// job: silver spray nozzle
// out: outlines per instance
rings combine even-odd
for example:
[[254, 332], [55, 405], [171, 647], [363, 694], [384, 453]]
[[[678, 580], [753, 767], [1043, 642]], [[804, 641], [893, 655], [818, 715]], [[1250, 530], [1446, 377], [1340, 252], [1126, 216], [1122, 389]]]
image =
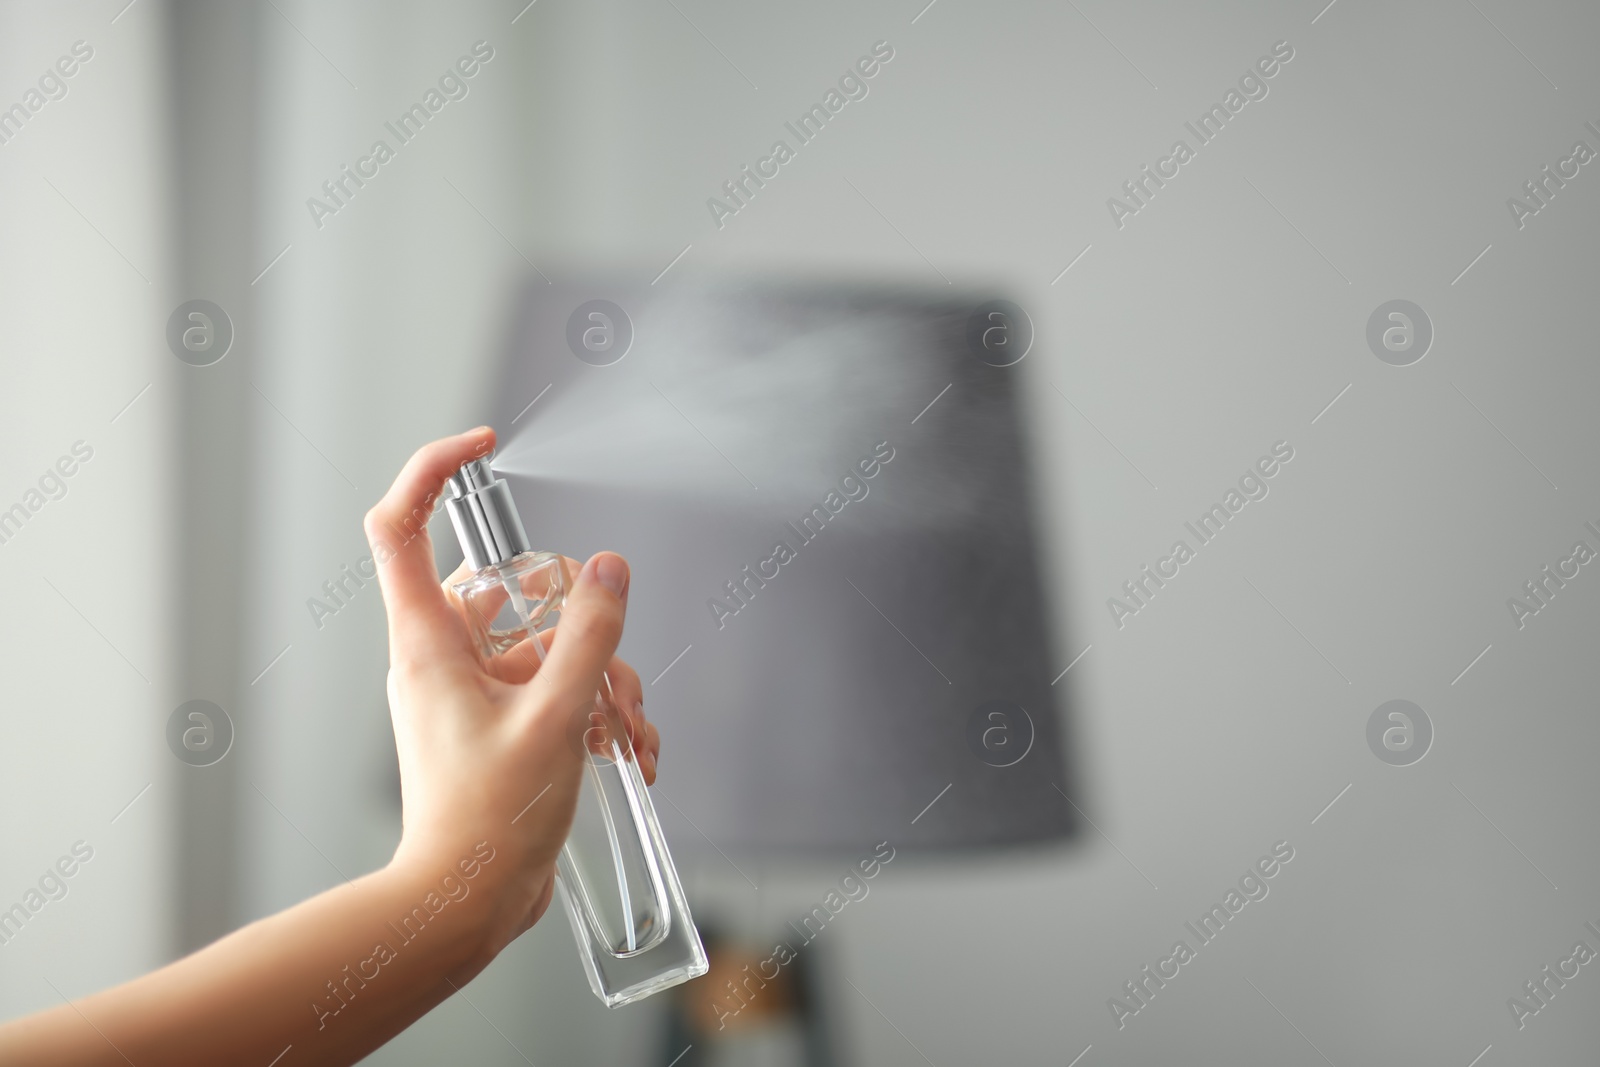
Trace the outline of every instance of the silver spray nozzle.
[[510, 492], [508, 483], [495, 475], [491, 468], [489, 455], [479, 459], [470, 460], [448, 478], [447, 487], [450, 494], [446, 507], [467, 561], [475, 572], [530, 550], [531, 546]]

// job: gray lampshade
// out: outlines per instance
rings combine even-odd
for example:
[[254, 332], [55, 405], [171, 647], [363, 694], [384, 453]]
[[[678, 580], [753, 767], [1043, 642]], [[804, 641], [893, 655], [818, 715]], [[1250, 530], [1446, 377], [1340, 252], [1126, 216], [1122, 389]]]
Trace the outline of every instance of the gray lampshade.
[[491, 415], [502, 441], [497, 467], [509, 480], [534, 545], [581, 557], [606, 547], [628, 555], [634, 574], [624, 654], [643, 676], [648, 713], [668, 730], [656, 800], [677, 851], [857, 851], [883, 840], [914, 849], [1040, 843], [1069, 836], [1074, 824], [1059, 673], [1068, 643], [1050, 632], [1017, 368], [993, 365], [1031, 341], [1031, 324], [1006, 320], [1014, 347], [985, 350], [975, 313], [990, 295], [744, 280], [651, 285], [644, 271], [637, 279], [527, 285], [510, 328]]

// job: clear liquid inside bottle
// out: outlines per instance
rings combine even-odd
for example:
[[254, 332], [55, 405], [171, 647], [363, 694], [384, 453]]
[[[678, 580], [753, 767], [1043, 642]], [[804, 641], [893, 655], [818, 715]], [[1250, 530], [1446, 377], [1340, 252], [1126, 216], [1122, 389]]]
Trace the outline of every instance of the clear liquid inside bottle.
[[[591, 707], [577, 712], [570, 732], [587, 763], [573, 826], [558, 861], [558, 883], [592, 989], [607, 1006], [620, 1006], [707, 972], [708, 963], [612, 692], [609, 677], [604, 677]], [[544, 657], [544, 645], [537, 635], [557, 622], [568, 582], [561, 557], [550, 552], [526, 552], [486, 568], [454, 587], [466, 608], [473, 637], [491, 672], [504, 676], [524, 675]]]

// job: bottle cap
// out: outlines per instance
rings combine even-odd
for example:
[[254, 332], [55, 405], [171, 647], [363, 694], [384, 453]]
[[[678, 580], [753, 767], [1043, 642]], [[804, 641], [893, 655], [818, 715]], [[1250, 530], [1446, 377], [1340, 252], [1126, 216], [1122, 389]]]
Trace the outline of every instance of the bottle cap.
[[447, 485], [450, 494], [446, 507], [469, 566], [475, 571], [503, 562], [532, 548], [516, 508], [507, 482], [493, 474], [489, 455], [468, 462], [448, 478]]

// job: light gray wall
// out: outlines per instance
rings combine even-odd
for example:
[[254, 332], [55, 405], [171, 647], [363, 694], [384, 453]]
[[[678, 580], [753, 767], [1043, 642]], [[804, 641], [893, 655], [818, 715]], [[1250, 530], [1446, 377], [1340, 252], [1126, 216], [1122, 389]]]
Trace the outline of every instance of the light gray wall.
[[[0, 909], [21, 903], [79, 840], [93, 855], [66, 882], [66, 896], [43, 903], [19, 934], [0, 947], [0, 1016], [16, 1016], [129, 979], [166, 959], [181, 920], [171, 904], [181, 889], [173, 868], [184, 801], [178, 767], [161, 733], [183, 690], [175, 668], [177, 619], [172, 556], [175, 434], [186, 369], [166, 351], [163, 333], [176, 286], [169, 206], [162, 26], [149, 10], [131, 12], [112, 25], [113, 10], [10, 5], [0, 11], [0, 95], [9, 107], [81, 39], [94, 53], [66, 82], [66, 97], [45, 103], [0, 152], [0, 362], [0, 508], [38, 507], [0, 547], [0, 655], [5, 681], [0, 771]], [[75, 466], [60, 500], [27, 495], [80, 440], [93, 457]]]

